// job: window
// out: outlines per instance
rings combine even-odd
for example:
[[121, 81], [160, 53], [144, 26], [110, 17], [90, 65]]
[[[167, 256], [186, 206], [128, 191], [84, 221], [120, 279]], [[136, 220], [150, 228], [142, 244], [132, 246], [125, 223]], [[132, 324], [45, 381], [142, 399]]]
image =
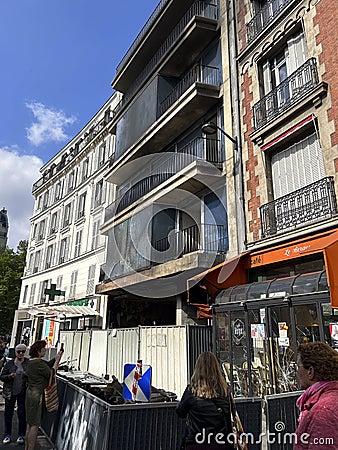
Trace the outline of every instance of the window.
[[40, 303], [43, 303], [47, 302], [48, 299], [46, 294], [45, 293], [45, 289], [48, 289], [49, 281], [50, 280], [45, 280], [40, 282], [39, 294], [38, 298]]
[[[288, 40], [284, 48], [279, 53], [268, 59], [263, 64], [263, 76], [264, 96], [281, 84], [289, 76], [305, 62], [307, 58], [307, 54], [305, 41], [303, 33], [299, 33]], [[285, 103], [290, 98], [290, 86], [286, 83], [279, 92], [277, 100], [279, 104]]]
[[71, 203], [70, 203], [65, 206], [64, 214], [64, 218], [63, 225], [65, 227], [70, 225], [71, 221]]
[[62, 182], [58, 182], [55, 186], [55, 192], [54, 199], [55, 201], [59, 200], [62, 196], [63, 183]]
[[68, 259], [68, 238], [63, 238], [60, 243], [59, 262], [61, 264], [67, 261]]
[[28, 305], [30, 306], [34, 304], [35, 292], [36, 287], [36, 283], [33, 283], [31, 286], [29, 301]]
[[33, 236], [32, 234], [33, 239], [36, 239], [38, 235], [38, 224], [34, 224], [33, 231]]
[[26, 285], [24, 289], [24, 293], [23, 295], [22, 302], [24, 305], [27, 301], [28, 289], [28, 285]]
[[77, 215], [77, 219], [78, 219], [85, 216], [85, 209], [86, 197], [86, 193], [83, 193], [79, 198], [78, 210]]
[[38, 240], [43, 240], [45, 236], [45, 226], [46, 222], [47, 221], [43, 220], [39, 223], [39, 225]]
[[94, 208], [100, 205], [104, 202], [105, 198], [105, 186], [103, 178], [102, 180], [97, 183], [95, 187], [94, 200]]
[[49, 191], [46, 191], [43, 196], [43, 209], [44, 209], [48, 208], [49, 202]]
[[103, 165], [105, 161], [105, 157], [106, 147], [105, 145], [101, 145], [99, 148], [98, 161], [98, 168], [99, 168]]
[[79, 256], [80, 256], [81, 252], [82, 233], [82, 230], [78, 230], [76, 234], [75, 248], [74, 255], [75, 258]]
[[95, 265], [90, 265], [88, 271], [88, 277], [87, 286], [86, 295], [89, 295], [94, 294], [95, 284], [95, 279], [96, 265], [94, 264]]
[[287, 148], [274, 154], [271, 159], [272, 177], [274, 196], [275, 199], [288, 194], [294, 191], [321, 179], [325, 177], [325, 173], [322, 152], [319, 140], [315, 132], [312, 134]]
[[64, 276], [60, 275], [57, 277], [56, 284], [56, 288], [57, 290], [61, 290], [62, 286], [63, 277]]
[[94, 250], [98, 247], [99, 243], [99, 233], [100, 221], [98, 220], [93, 223], [92, 241], [92, 244], [91, 249]]
[[40, 250], [35, 253], [35, 254], [33, 270], [33, 273], [37, 273], [39, 270], [41, 254], [41, 252]]
[[50, 268], [53, 264], [53, 245], [49, 245], [47, 248], [46, 255], [45, 269], [46, 269]]
[[68, 185], [68, 192], [70, 192], [75, 188], [76, 182], [76, 170], [74, 170], [69, 174]]
[[86, 180], [88, 178], [89, 172], [89, 158], [87, 158], [83, 161], [82, 170], [82, 181]]
[[51, 217], [50, 230], [50, 234], [56, 233], [57, 229], [57, 220], [58, 216], [57, 212], [55, 213], [53, 213]]
[[74, 270], [71, 274], [70, 290], [69, 292], [70, 298], [74, 298], [75, 297], [76, 289], [76, 285], [77, 281], [78, 271], [76, 270], [75, 272]]

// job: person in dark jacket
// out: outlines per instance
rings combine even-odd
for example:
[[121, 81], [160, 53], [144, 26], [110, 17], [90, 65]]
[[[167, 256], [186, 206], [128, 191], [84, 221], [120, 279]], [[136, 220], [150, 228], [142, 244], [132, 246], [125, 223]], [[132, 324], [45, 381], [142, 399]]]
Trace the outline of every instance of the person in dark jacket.
[[338, 353], [327, 344], [323, 342], [309, 342], [311, 343], [302, 344], [298, 347], [297, 374], [301, 388], [306, 390], [297, 400], [297, 405], [300, 411], [299, 423], [296, 433], [294, 445], [294, 450], [338, 449], [338, 435], [337, 431], [338, 419], [338, 413], [337, 409], [338, 401]]
[[25, 397], [26, 393], [26, 381], [27, 381], [25, 372], [28, 364], [28, 359], [25, 358], [26, 348], [25, 344], [20, 344], [15, 347], [16, 355], [15, 359], [8, 360], [1, 371], [0, 380], [4, 382], [3, 389], [3, 396], [5, 400], [4, 427], [4, 433], [3, 444], [10, 444], [12, 437], [12, 424], [15, 406], [17, 403], [17, 411], [19, 426], [19, 435], [16, 442], [19, 444], [23, 444], [26, 431]]
[[187, 418], [187, 429], [182, 448], [191, 450], [214, 449], [218, 449], [229, 450], [234, 448], [231, 439], [230, 433], [232, 433], [231, 425], [230, 406], [227, 384], [221, 370], [215, 355], [211, 352], [203, 352], [197, 360], [194, 371], [189, 384], [185, 390], [176, 410], [177, 415], [182, 418]]

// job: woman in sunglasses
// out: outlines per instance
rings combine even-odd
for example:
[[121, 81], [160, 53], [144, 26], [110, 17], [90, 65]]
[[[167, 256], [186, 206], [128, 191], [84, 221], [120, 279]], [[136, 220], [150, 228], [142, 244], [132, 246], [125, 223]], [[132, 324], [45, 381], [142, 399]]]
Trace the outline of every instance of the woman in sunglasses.
[[7, 361], [3, 368], [0, 376], [0, 380], [4, 382], [3, 389], [3, 396], [5, 400], [4, 427], [4, 433], [3, 444], [9, 444], [12, 439], [12, 422], [15, 406], [17, 403], [17, 410], [19, 429], [18, 437], [16, 441], [19, 444], [23, 444], [26, 430], [25, 398], [26, 392], [26, 382], [27, 380], [25, 372], [27, 368], [28, 360], [25, 356], [26, 351], [26, 347], [24, 344], [20, 344], [15, 347], [16, 354], [15, 358]]

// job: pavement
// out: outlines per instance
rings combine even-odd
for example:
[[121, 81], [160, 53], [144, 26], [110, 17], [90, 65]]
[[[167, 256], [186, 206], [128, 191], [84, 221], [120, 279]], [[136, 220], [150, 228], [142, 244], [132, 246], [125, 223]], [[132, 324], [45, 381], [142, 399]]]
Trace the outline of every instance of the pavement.
[[[12, 438], [14, 442], [7, 444], [3, 444], [2, 440], [4, 436], [4, 401], [0, 393], [0, 450], [24, 450], [24, 445], [19, 445], [15, 442], [18, 436], [18, 424], [16, 412], [15, 410], [13, 418]], [[42, 432], [40, 429], [39, 431], [37, 442], [35, 450], [53, 450], [53, 445]]]

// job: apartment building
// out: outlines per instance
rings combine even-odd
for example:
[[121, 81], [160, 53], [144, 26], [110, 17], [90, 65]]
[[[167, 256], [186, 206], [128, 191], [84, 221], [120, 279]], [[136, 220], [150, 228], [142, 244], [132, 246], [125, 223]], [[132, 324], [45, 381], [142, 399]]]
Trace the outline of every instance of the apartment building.
[[16, 311], [12, 335], [12, 346], [21, 341], [31, 343], [36, 339], [47, 338], [51, 347], [58, 341], [59, 331], [63, 329], [105, 328], [106, 320], [107, 297], [95, 294], [95, 285], [100, 281], [100, 267], [106, 256], [106, 238], [100, 235], [99, 229], [103, 221], [105, 207], [112, 202], [115, 187], [105, 184], [104, 175], [113, 157], [115, 141], [108, 127], [112, 119], [113, 110], [120, 98], [115, 92], [78, 134], [41, 168], [41, 178], [33, 185], [32, 192], [35, 198], [25, 271], [24, 272], [18, 310]]
[[[201, 323], [198, 315], [199, 308], [187, 303], [186, 283], [188, 278], [244, 250], [244, 231], [237, 223], [243, 224], [240, 171], [240, 153], [237, 141], [239, 123], [236, 119], [233, 91], [237, 79], [231, 67], [229, 47], [228, 13], [225, 2], [211, 0], [201, 1], [161, 0], [158, 5], [116, 69], [112, 87], [124, 96], [114, 112], [114, 117], [108, 126], [110, 132], [116, 135], [116, 148], [112, 164], [105, 176], [107, 182], [116, 185], [116, 197], [106, 210], [101, 232], [108, 237], [107, 259], [103, 267], [105, 278], [96, 288], [96, 293], [109, 296], [109, 326], [166, 325], [192, 323]], [[212, 135], [201, 127], [210, 122], [214, 128]]]
[[[209, 272], [200, 283], [214, 303], [215, 331], [218, 357], [225, 363], [237, 395], [260, 395], [280, 393], [297, 389], [295, 362], [298, 343], [321, 340], [337, 348], [338, 312], [338, 283], [337, 252], [338, 248], [337, 175], [338, 112], [337, 37], [333, 31], [337, 26], [336, 2], [329, 0], [312, 1], [292, 0], [242, 0], [235, 2], [236, 43], [240, 92], [240, 114], [247, 245], [246, 251]], [[223, 271], [223, 280], [218, 278]]]

